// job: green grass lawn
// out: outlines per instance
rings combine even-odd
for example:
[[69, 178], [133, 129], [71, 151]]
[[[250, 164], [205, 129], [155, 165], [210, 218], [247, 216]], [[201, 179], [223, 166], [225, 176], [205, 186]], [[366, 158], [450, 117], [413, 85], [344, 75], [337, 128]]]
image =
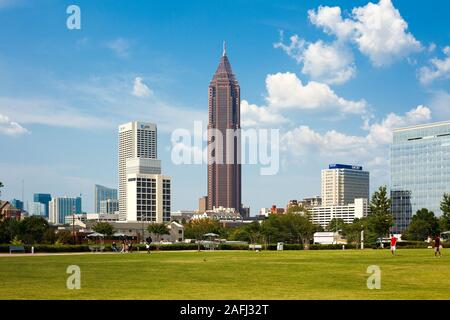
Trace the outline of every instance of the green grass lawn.
[[[63, 256], [0, 257], [0, 299], [283, 299], [450, 299], [450, 254], [450, 249], [443, 249], [444, 258], [435, 258], [431, 249], [399, 249], [399, 256], [393, 258], [388, 250], [305, 251], [263, 252], [229, 251], [201, 252], [157, 252], [150, 254], [94, 254]], [[81, 267], [81, 290], [66, 290], [66, 267], [73, 264]], [[365, 272], [369, 265], [378, 265], [382, 271], [381, 290], [369, 290], [365, 284], [370, 275]]]

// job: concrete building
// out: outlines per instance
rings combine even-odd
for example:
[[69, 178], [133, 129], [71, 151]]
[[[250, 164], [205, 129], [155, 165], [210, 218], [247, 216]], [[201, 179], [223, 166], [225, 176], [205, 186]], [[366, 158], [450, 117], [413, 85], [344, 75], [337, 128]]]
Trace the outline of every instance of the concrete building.
[[331, 164], [328, 169], [322, 170], [321, 176], [322, 202], [322, 206], [344, 206], [353, 203], [354, 199], [359, 198], [369, 199], [369, 171], [363, 171], [362, 166], [357, 166], [338, 164]]
[[[141, 242], [150, 235], [147, 230], [148, 226], [151, 222], [127, 222], [120, 221], [116, 222], [109, 222], [113, 227], [117, 234], [123, 234], [129, 238], [133, 238], [137, 240], [135, 241]], [[184, 242], [184, 227], [179, 223], [175, 222], [171, 222], [167, 224], [170, 234], [161, 236], [161, 241], [165, 242], [178, 243]], [[92, 227], [98, 222], [92, 221], [88, 221], [85, 223], [87, 230], [92, 230]], [[156, 237], [152, 236], [154, 242], [156, 241]]]
[[127, 219], [127, 159], [134, 158], [157, 159], [157, 129], [155, 124], [134, 121], [120, 125], [119, 128], [118, 159], [119, 192], [119, 209], [120, 219], [124, 221]]
[[225, 220], [232, 220], [230, 221], [238, 220], [242, 220], [242, 217], [240, 213], [234, 208], [215, 207], [211, 210], [207, 210], [206, 212], [202, 213], [195, 214], [192, 218], [193, 219], [200, 219], [207, 218], [220, 221]]
[[329, 206], [323, 206], [313, 207], [309, 208], [311, 216], [311, 221], [315, 224], [321, 225], [324, 228], [326, 228], [332, 219], [342, 219], [346, 223], [352, 223], [355, 218], [362, 218], [367, 216], [369, 212], [369, 204], [368, 199], [362, 198], [354, 199], [354, 203], [349, 204], [345, 205]]
[[99, 185], [95, 185], [94, 188], [94, 212], [96, 213], [100, 213], [101, 207], [101, 202], [107, 200], [117, 200], [118, 198], [117, 193], [117, 189], [110, 188], [103, 186]]
[[180, 210], [176, 211], [172, 211], [171, 214], [171, 221], [177, 221], [181, 223], [183, 221], [187, 222], [191, 220], [193, 216], [197, 214], [202, 213], [201, 211], [187, 210]]
[[49, 204], [49, 222], [53, 224], [65, 224], [65, 217], [69, 215], [78, 214], [82, 214], [82, 201], [81, 197], [72, 198], [66, 197], [56, 197], [51, 200]]
[[74, 217], [76, 222], [78, 221], [84, 223], [89, 222], [87, 221], [104, 222], [115, 222], [119, 221], [119, 215], [118, 213], [114, 214], [90, 213], [81, 213], [83, 214], [70, 215], [66, 216], [65, 219], [65, 223], [68, 224], [72, 224]]
[[49, 218], [49, 203], [52, 199], [51, 194], [43, 193], [35, 193], [33, 196], [33, 198], [34, 202], [38, 202], [44, 204], [45, 208], [45, 214], [44, 212], [45, 217]]
[[314, 196], [316, 197], [305, 198], [301, 200], [298, 201], [298, 204], [306, 208], [314, 207], [323, 205], [322, 204], [322, 198], [319, 196]]
[[160, 174], [135, 174], [127, 174], [127, 188], [126, 192], [127, 196], [127, 221], [131, 222], [136, 221], [143, 221], [160, 223], [170, 221], [171, 199], [171, 178]]
[[114, 214], [114, 213], [119, 211], [119, 203], [118, 199], [107, 199], [109, 200], [104, 200], [100, 201], [100, 214]]
[[41, 216], [45, 217], [46, 209], [46, 207], [44, 203], [36, 202], [28, 202], [27, 207], [28, 211], [30, 216]]
[[208, 197], [206, 196], [204, 196], [199, 199], [199, 204], [198, 211], [201, 213], [206, 212], [206, 211], [208, 207]]
[[393, 142], [391, 148], [391, 189], [392, 211], [395, 221], [394, 232], [400, 232], [406, 229], [410, 223], [412, 217], [419, 209], [424, 208], [434, 212], [437, 216], [441, 216], [440, 203], [445, 192], [450, 192], [450, 121], [446, 121], [395, 129], [393, 133]]

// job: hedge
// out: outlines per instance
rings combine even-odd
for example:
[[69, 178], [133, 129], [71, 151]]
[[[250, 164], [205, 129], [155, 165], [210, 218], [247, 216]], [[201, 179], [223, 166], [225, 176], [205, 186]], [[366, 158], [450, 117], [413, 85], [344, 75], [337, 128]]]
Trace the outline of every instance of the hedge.
[[[37, 253], [75, 252], [87, 252], [91, 251], [90, 246], [86, 244], [87, 245], [61, 245], [57, 246], [53, 245], [34, 245], [34, 252]], [[198, 244], [188, 243], [177, 243], [175, 244], [161, 244], [158, 249], [162, 251], [181, 250], [198, 250]], [[429, 244], [425, 242], [417, 241], [405, 241], [401, 242], [398, 242], [398, 248], [405, 249], [427, 248]], [[342, 250], [342, 244], [330, 244], [326, 245], [314, 244], [309, 244], [309, 250]], [[249, 246], [241, 244], [222, 244], [217, 248], [220, 250], [249, 250]], [[303, 244], [284, 244], [283, 249], [286, 250], [303, 250]], [[0, 253], [9, 253], [10, 244], [2, 244], [0, 247]], [[145, 245], [141, 244], [135, 244], [133, 247], [133, 251], [145, 251], [146, 249]], [[262, 249], [265, 249], [273, 251], [278, 249], [276, 244], [269, 244], [266, 246], [262, 244]], [[371, 248], [376, 249], [381, 249], [378, 245], [366, 244], [363, 246], [367, 249]], [[353, 244], [346, 244], [344, 249], [354, 249], [357, 247]], [[104, 251], [112, 251], [111, 245], [105, 243]], [[25, 245], [25, 251], [29, 254], [31, 251], [31, 245]], [[156, 245], [155, 243], [151, 244], [151, 251], [157, 250]], [[450, 248], [450, 243], [443, 243], [443, 248]], [[200, 246], [200, 250], [208, 250], [204, 246]], [[385, 246], [384, 249], [389, 249], [389, 246]], [[121, 248], [119, 244], [118, 248], [119, 252]]]

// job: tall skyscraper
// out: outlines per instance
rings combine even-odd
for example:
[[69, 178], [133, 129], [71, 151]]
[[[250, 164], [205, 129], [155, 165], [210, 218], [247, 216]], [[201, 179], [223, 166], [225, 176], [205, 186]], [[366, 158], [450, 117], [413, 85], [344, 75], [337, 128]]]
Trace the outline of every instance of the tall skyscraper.
[[119, 126], [118, 174], [119, 178], [119, 220], [126, 220], [127, 212], [127, 159], [134, 158], [138, 158], [157, 159], [157, 129], [155, 124], [151, 123], [146, 123], [134, 121]]
[[72, 198], [66, 197], [58, 197], [52, 199], [49, 204], [49, 222], [55, 224], [65, 224], [65, 217], [69, 215], [78, 214], [82, 214], [82, 201], [81, 197]]
[[50, 194], [42, 193], [35, 193], [33, 197], [34, 197], [34, 202], [38, 202], [44, 204], [45, 208], [44, 210], [44, 214], [48, 219], [49, 215], [49, 203], [52, 199], [52, 198]]
[[360, 198], [369, 199], [370, 196], [369, 191], [369, 171], [363, 171], [362, 166], [357, 166], [338, 164], [331, 164], [328, 169], [322, 170], [321, 176], [322, 192], [322, 206], [344, 206], [353, 203], [355, 199]]
[[101, 201], [112, 200], [117, 200], [117, 189], [109, 188], [99, 185], [95, 185], [94, 190], [94, 197], [95, 213], [100, 213]]
[[[209, 111], [208, 123], [208, 188], [208, 209], [221, 206], [227, 208], [233, 208], [240, 212], [241, 208], [241, 169], [240, 152], [241, 148], [240, 133], [240, 87], [232, 71], [231, 66], [226, 53], [226, 48], [224, 43], [223, 53], [216, 71], [209, 85], [208, 113]], [[214, 129], [222, 134], [223, 140], [221, 141], [214, 136], [211, 129]], [[233, 130], [234, 136], [227, 136], [227, 131]]]
[[391, 147], [391, 188], [392, 210], [395, 220], [394, 231], [403, 231], [409, 224], [413, 215], [420, 209], [425, 208], [433, 212], [437, 215], [441, 215], [440, 204], [445, 192], [450, 192], [450, 121], [441, 122], [396, 129], [393, 133], [393, 143]]

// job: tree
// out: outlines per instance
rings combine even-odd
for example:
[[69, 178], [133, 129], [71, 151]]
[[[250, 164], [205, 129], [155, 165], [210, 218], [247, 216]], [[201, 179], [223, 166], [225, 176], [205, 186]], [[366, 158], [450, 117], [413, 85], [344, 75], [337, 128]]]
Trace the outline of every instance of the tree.
[[217, 221], [207, 218], [198, 219], [190, 220], [185, 226], [185, 237], [188, 238], [195, 239], [198, 245], [198, 251], [200, 251], [201, 241], [203, 238], [204, 234], [209, 233], [217, 233], [221, 230], [221, 226]]
[[276, 242], [300, 243], [304, 245], [308, 244], [312, 238], [314, 233], [318, 227], [311, 223], [307, 212], [302, 214], [294, 213], [288, 213], [281, 215], [272, 215], [262, 224], [263, 230], [267, 230], [272, 237], [272, 239]]
[[45, 232], [42, 239], [42, 242], [46, 244], [54, 244], [57, 239], [55, 232], [53, 229], [50, 228], [45, 231]]
[[153, 223], [149, 225], [147, 229], [149, 233], [153, 234], [156, 238], [157, 248], [157, 250], [159, 250], [160, 240], [161, 236], [170, 234], [170, 232], [166, 224], [162, 223]]
[[31, 216], [27, 217], [19, 223], [19, 239], [28, 244], [41, 243], [43, 238], [44, 233], [48, 230], [49, 226], [47, 221], [44, 217], [38, 216]]
[[0, 222], [0, 243], [10, 243], [14, 238], [15, 237], [19, 235], [20, 229], [20, 222], [15, 219], [8, 218]]
[[440, 226], [441, 231], [449, 231], [450, 229], [450, 194], [445, 193], [442, 200], [440, 204], [440, 208], [442, 212], [442, 215], [439, 220]]
[[4, 185], [0, 180], [0, 198], [1, 196], [1, 190], [4, 186]]
[[110, 223], [106, 222], [97, 222], [92, 228], [95, 232], [103, 234], [107, 236], [109, 236], [113, 235], [115, 231], [113, 226]]
[[409, 240], [421, 241], [426, 240], [428, 236], [433, 236], [439, 232], [439, 220], [435, 216], [433, 212], [427, 209], [423, 208], [416, 212], [416, 214], [412, 217], [412, 221], [408, 227], [405, 231], [405, 238]]
[[71, 231], [65, 230], [60, 230], [56, 235], [56, 239], [58, 243], [64, 244], [68, 244], [72, 243], [73, 239], [73, 237]]
[[375, 233], [378, 238], [381, 238], [389, 233], [390, 228], [393, 226], [393, 217], [391, 213], [391, 199], [387, 195], [387, 190], [386, 186], [381, 186], [378, 191], [373, 194], [370, 205], [369, 228]]
[[328, 231], [333, 232], [337, 232], [343, 230], [345, 226], [345, 223], [343, 219], [339, 219], [333, 218], [329, 223], [326, 229]]

